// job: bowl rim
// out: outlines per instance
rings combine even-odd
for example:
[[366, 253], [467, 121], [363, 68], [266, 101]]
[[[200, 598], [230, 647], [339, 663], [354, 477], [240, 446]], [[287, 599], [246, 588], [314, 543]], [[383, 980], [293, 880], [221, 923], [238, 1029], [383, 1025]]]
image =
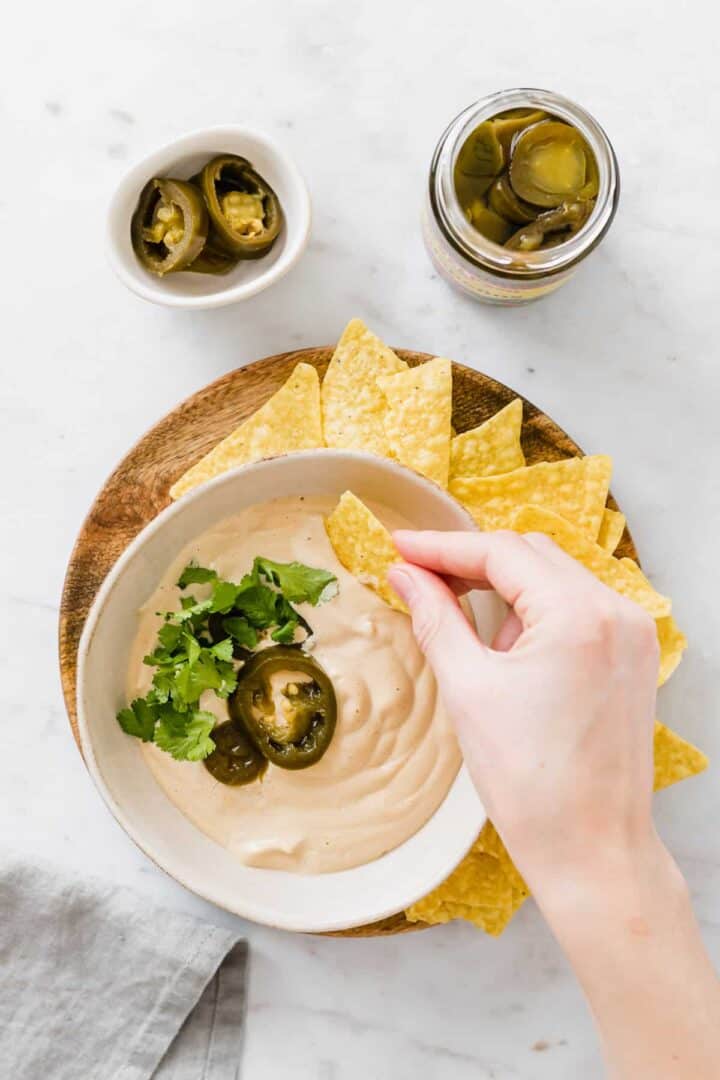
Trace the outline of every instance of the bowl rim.
[[[151, 302], [171, 307], [197, 310], [217, 308], [250, 298], [277, 282], [289, 272], [302, 255], [308, 242], [312, 221], [312, 208], [308, 185], [294, 160], [271, 135], [250, 126], [230, 124], [218, 124], [183, 133], [138, 159], [126, 169], [114, 189], [107, 206], [105, 235], [107, 259], [116, 275], [130, 291]], [[168, 167], [164, 160], [170, 152], [181, 154], [201, 151], [196, 144], [209, 137], [217, 138], [224, 134], [233, 139], [248, 139], [259, 143], [277, 161], [279, 170], [285, 173], [297, 196], [300, 204], [291, 229], [285, 221], [286, 245], [279, 258], [251, 279], [206, 295], [186, 295], [171, 293], [163, 288], [161, 279], [154, 280], [138, 266], [131, 271], [121, 256], [113, 235], [113, 229], [121, 210], [119, 205], [131, 188], [139, 192], [151, 174]]]
[[[142, 549], [148, 539], [163, 528], [165, 523], [184, 511], [191, 502], [199, 502], [213, 489], [234, 482], [238, 476], [282, 459], [331, 454], [353, 460], [369, 460], [413, 481], [417, 485], [433, 489], [434, 494], [453, 504], [453, 509], [466, 519], [468, 531], [479, 531], [477, 524], [466, 509], [447, 491], [434, 482], [397, 462], [367, 452], [332, 448], [318, 448], [274, 455], [229, 470], [193, 489], [181, 498], [165, 507], [134, 537], [112, 566], [96, 595], [85, 622], [78, 646], [76, 701], [78, 731], [83, 759], [94, 784], [110, 813], [139, 850], [167, 875], [195, 895], [229, 913], [272, 928], [304, 933], [330, 933], [368, 926], [403, 911], [442, 883], [470, 850], [488, 816], [463, 761], [444, 798], [418, 832], [433, 819], [454, 791], [467, 792], [469, 807], [478, 811], [457, 822], [458, 845], [437, 866], [434, 873], [418, 894], [409, 896], [399, 909], [396, 903], [369, 911], [360, 921], [341, 916], [310, 919], [306, 917], [267, 916], [259, 902], [243, 902], [242, 897], [231, 899], [216, 888], [212, 879], [197, 883], [183, 871], [178, 872], [150, 846], [134, 826], [116, 799], [104, 776], [95, 752], [85, 704], [86, 663], [96, 628], [106, 604], [128, 565]], [[364, 863], [340, 872], [347, 874], [370, 864]], [[415, 833], [392, 851], [397, 850], [414, 838]]]

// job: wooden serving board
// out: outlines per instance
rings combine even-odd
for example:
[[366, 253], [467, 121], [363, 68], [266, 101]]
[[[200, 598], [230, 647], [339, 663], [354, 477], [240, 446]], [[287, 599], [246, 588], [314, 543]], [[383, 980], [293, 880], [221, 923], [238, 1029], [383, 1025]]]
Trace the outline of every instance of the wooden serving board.
[[[71, 728], [79, 747], [76, 711], [77, 650], [85, 620], [104, 578], [130, 541], [170, 502], [169, 488], [180, 475], [268, 399], [282, 385], [298, 362], [311, 363], [323, 375], [334, 350], [330, 346], [290, 352], [263, 359], [231, 372], [196, 393], [157, 423], [127, 454], [104, 485], [90, 509], [71, 554], [62, 595], [59, 624], [59, 654], [63, 691]], [[459, 433], [480, 424], [519, 395], [504, 385], [463, 365], [453, 364], [453, 426]], [[553, 420], [529, 402], [525, 401], [522, 441], [528, 464], [579, 455], [581, 449]], [[344, 932], [343, 936], [375, 936], [423, 928], [423, 924], [411, 924], [401, 913], [378, 923]], [[395, 350], [410, 366], [432, 359], [428, 354]], [[630, 534], [626, 531], [617, 554], [638, 558]]]

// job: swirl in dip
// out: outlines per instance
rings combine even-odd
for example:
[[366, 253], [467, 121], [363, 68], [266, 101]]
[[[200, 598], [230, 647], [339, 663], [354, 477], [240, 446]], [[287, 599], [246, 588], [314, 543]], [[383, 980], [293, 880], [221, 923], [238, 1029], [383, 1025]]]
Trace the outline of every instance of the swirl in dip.
[[[314, 630], [313, 654], [333, 681], [338, 707], [337, 727], [330, 747], [319, 762], [305, 770], [291, 771], [270, 764], [262, 780], [234, 788], [215, 781], [202, 763], [178, 762], [151, 743], [141, 749], [156, 779], [176, 807], [200, 829], [246, 865], [305, 873], [335, 872], [371, 861], [409, 839], [432, 815], [446, 796], [460, 765], [460, 751], [430, 669], [416, 643], [408, 616], [391, 609], [369, 588], [359, 583], [339, 562], [325, 533], [324, 518], [334, 509], [333, 499], [297, 496], [253, 506], [203, 533], [178, 556], [140, 613], [140, 624], [130, 657], [128, 699], [148, 693], [153, 671], [141, 661], [152, 648], [162, 621], [156, 612], [179, 609], [178, 574], [190, 560], [215, 568], [221, 577], [239, 581], [257, 554], [285, 563], [293, 560], [332, 571], [338, 578], [339, 594], [320, 606], [298, 605]], [[228, 719], [227, 704], [208, 691], [199, 703], [223, 721]], [[378, 514], [389, 528], [408, 524], [382, 507]]]

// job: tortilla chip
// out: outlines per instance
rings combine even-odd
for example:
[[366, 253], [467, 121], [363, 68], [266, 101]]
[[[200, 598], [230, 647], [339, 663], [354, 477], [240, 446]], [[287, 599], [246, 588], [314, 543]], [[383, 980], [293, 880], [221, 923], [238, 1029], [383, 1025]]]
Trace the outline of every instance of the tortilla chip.
[[[660, 661], [658, 686], [662, 686], [671, 676], [677, 668], [688, 645], [687, 639], [670, 614], [656, 620], [656, 624], [660, 653]], [[633, 559], [626, 557], [619, 560], [625, 569], [635, 576], [636, 580], [648, 588], [653, 588], [641, 569]]]
[[318, 448], [324, 445], [322, 434], [319, 381], [316, 369], [311, 365], [299, 363], [284, 385], [262, 406], [243, 423], [179, 478], [170, 489], [171, 498], [177, 499], [195, 487], [237, 466], [286, 452]]
[[390, 452], [398, 461], [446, 488], [448, 484], [450, 456], [452, 399], [452, 366], [449, 359], [437, 358], [398, 374], [378, 377], [377, 383], [387, 399], [387, 410], [384, 423]]
[[636, 561], [629, 557], [624, 557], [618, 560], [621, 564], [630, 573], [635, 577], [637, 581], [649, 587], [650, 587], [650, 582]]
[[408, 908], [406, 914], [410, 922], [422, 921], [433, 925], [460, 918], [473, 923], [493, 935], [499, 934], [511, 917], [513, 901], [512, 887], [498, 859], [491, 855], [483, 853], [479, 840], [464, 859], [445, 882], [427, 896]]
[[505, 877], [510, 883], [512, 894], [511, 910], [505, 924], [499, 927], [498, 933], [502, 932], [512, 916], [519, 909], [530, 894], [529, 888], [517, 869], [491, 821], [488, 820], [481, 833], [479, 840], [484, 850], [495, 856]]
[[513, 862], [509, 854], [492, 822], [488, 820], [483, 828], [479, 838], [481, 849], [499, 860], [515, 891], [529, 895], [529, 889]]
[[549, 536], [564, 550], [588, 569], [606, 585], [637, 603], [657, 619], [667, 616], [671, 610], [671, 601], [655, 591], [643, 575], [639, 576], [625, 565], [623, 560], [617, 560], [598, 545], [590, 540], [564, 518], [547, 510], [533, 506], [524, 506], [515, 512], [511, 527], [521, 533], [540, 532]]
[[426, 897], [410, 907], [406, 913], [409, 921], [423, 921], [429, 924], [444, 923], [456, 918], [462, 918], [473, 923], [492, 936], [499, 936], [529, 894], [527, 886], [512, 862], [492, 823], [487, 821], [472, 849], [446, 881]]
[[680, 629], [671, 615], [656, 620], [656, 625], [660, 650], [660, 662], [658, 686], [664, 685], [672, 675], [677, 668], [687, 647], [688, 643], [686, 636]]
[[341, 497], [335, 509], [325, 520], [326, 531], [335, 552], [342, 565], [363, 584], [370, 586], [392, 607], [400, 611], [407, 612], [407, 608], [387, 582], [387, 572], [391, 565], [401, 560], [389, 532], [367, 507], [352, 492], [346, 491]]
[[618, 561], [627, 572], [633, 576], [640, 586], [650, 589], [653, 588], [648, 578], [635, 560], [629, 557], [624, 557], [618, 560]]
[[622, 537], [626, 523], [626, 518], [621, 512], [613, 510], [609, 508], [605, 508], [601, 522], [597, 540], [598, 544], [611, 554], [615, 551]]
[[514, 527], [511, 523], [517, 508], [524, 505], [541, 507], [550, 510], [571, 522], [593, 541], [597, 537], [606, 504], [612, 465], [611, 459], [604, 455], [593, 455], [552, 462], [543, 462], [502, 475], [472, 478], [457, 478], [450, 483], [451, 493], [469, 510], [482, 529], [491, 530]]
[[525, 460], [520, 441], [522, 424], [523, 404], [521, 399], [517, 398], [481, 425], [454, 437], [451, 442], [450, 481], [460, 477], [470, 478], [503, 474], [525, 466]]
[[326, 446], [362, 450], [390, 457], [384, 421], [387, 406], [384, 394], [377, 384], [377, 376], [393, 374], [407, 370], [407, 365], [368, 329], [360, 319], [353, 319], [346, 327], [337, 345], [322, 384], [322, 411]]
[[[494, 936], [500, 935], [530, 894], [530, 892], [493, 825], [488, 820], [470, 852], [443, 884], [408, 909], [406, 914], [409, 921], [422, 921], [429, 924], [444, 923], [456, 918], [463, 918]], [[654, 737], [654, 756], [655, 764], [654, 787], [656, 791], [699, 773], [707, 767], [708, 761], [704, 754], [661, 723], [656, 721]]]
[[659, 790], [704, 771], [708, 765], [708, 759], [704, 753], [661, 723], [656, 720], [654, 739], [654, 790]]

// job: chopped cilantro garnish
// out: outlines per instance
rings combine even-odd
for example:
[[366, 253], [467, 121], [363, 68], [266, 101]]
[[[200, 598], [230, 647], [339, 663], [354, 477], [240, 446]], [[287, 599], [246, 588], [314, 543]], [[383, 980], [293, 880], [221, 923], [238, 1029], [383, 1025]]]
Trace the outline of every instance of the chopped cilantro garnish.
[[171, 618], [181, 622], [189, 623], [194, 625], [199, 624], [206, 615], [212, 608], [212, 597], [199, 602], [191, 596], [181, 598], [182, 609], [178, 612], [166, 614]]
[[275, 623], [276, 592], [264, 584], [254, 584], [242, 589], [237, 595], [235, 604], [238, 610], [252, 626], [258, 629], [266, 629]]
[[138, 698], [116, 715], [121, 728], [128, 734], [157, 745], [178, 760], [201, 761], [211, 753], [215, 745], [211, 736], [215, 720], [213, 714], [198, 707], [201, 695], [209, 690], [222, 699], [228, 698], [237, 685], [239, 664], [234, 660], [234, 644], [249, 650], [257, 649], [262, 633], [277, 643], [292, 644], [300, 627], [309, 638], [313, 629], [293, 604], [307, 602], [314, 606], [330, 599], [337, 594], [337, 581], [333, 573], [294, 562], [285, 564], [257, 556], [249, 573], [237, 584], [220, 578], [215, 570], [190, 563], [183, 571], [177, 583], [180, 590], [192, 585], [210, 585], [210, 595], [200, 600], [189, 594], [180, 597], [180, 610], [164, 613], [154, 650], [144, 658], [144, 663], [154, 668], [151, 691], [143, 698]]
[[212, 646], [210, 650], [213, 656], [221, 660], [229, 662], [233, 660], [233, 644], [231, 638], [227, 638]]
[[254, 562], [253, 571], [262, 575], [278, 587], [287, 600], [294, 603], [309, 602], [314, 606], [333, 598], [337, 593], [337, 579], [333, 574], [325, 570], [309, 567], [297, 562], [283, 564], [258, 556]]
[[155, 743], [162, 749], [168, 752], [177, 760], [201, 761], [211, 753], [215, 745], [211, 737], [211, 733], [215, 722], [215, 716], [209, 711], [197, 710], [187, 714], [168, 712], [160, 717], [155, 732]]
[[153, 681], [152, 700], [158, 704], [164, 704], [169, 701], [172, 691], [174, 683], [174, 678], [172, 673], [158, 670], [153, 677]]
[[204, 585], [207, 581], [217, 581], [217, 570], [210, 570], [205, 566], [199, 566], [195, 563], [189, 563], [178, 579], [177, 586], [178, 589], [187, 589], [189, 585]]
[[131, 706], [120, 711], [117, 718], [122, 728], [127, 734], [135, 736], [146, 742], [153, 740], [156, 721], [156, 715], [154, 709], [143, 699], [136, 699]]
[[238, 593], [238, 586], [231, 582], [220, 580], [214, 582], [209, 611], [213, 612], [222, 613], [229, 612], [232, 608]]
[[188, 708], [197, 703], [202, 693], [208, 690], [214, 690], [219, 697], [227, 698], [235, 688], [238, 679], [232, 664], [213, 655], [213, 649], [199, 648], [197, 658], [194, 662], [188, 661], [178, 666], [171, 694], [174, 703], [182, 708]]
[[230, 635], [234, 641], [243, 647], [252, 650], [256, 648], [258, 642], [257, 631], [248, 622], [246, 618], [238, 616], [224, 618], [222, 624], [224, 631]]
[[298, 624], [298, 620], [289, 620], [271, 632], [271, 639], [277, 643], [284, 644], [290, 644], [294, 642], [295, 634]]
[[208, 568], [201, 567], [194, 563], [190, 563], [184, 569], [177, 583], [178, 587], [182, 589], [186, 588], [189, 584], [201, 584], [216, 580], [218, 576], [216, 571]]
[[170, 653], [178, 644], [183, 632], [181, 626], [173, 623], [167, 623], [160, 628], [158, 635], [158, 640], [161, 646]]
[[276, 629], [271, 632], [271, 639], [278, 643], [285, 644], [294, 643], [296, 630], [299, 626], [304, 629], [308, 637], [312, 635], [312, 629], [309, 624], [300, 613], [293, 606], [282, 593], [277, 593], [275, 600], [275, 618], [278, 625]]

